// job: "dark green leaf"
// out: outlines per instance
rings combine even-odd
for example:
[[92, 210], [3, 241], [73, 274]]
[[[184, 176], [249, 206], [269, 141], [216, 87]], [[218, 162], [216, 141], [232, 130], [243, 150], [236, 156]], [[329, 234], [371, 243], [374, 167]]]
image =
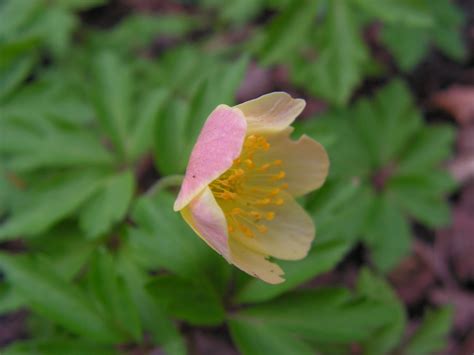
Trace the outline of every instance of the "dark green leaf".
[[450, 330], [452, 322], [453, 312], [452, 308], [446, 307], [428, 313], [414, 335], [410, 339], [404, 350], [407, 355], [424, 355], [436, 353], [442, 350], [446, 345], [446, 337]]
[[348, 342], [366, 339], [372, 335], [375, 330], [384, 325], [390, 317], [387, 307], [381, 303], [363, 299], [354, 299], [347, 290], [341, 289], [318, 289], [320, 290], [303, 291], [292, 293], [272, 301], [245, 309], [234, 315], [235, 319], [253, 323], [297, 335], [302, 339], [306, 339], [315, 342], [327, 343], [334, 342]]
[[131, 296], [135, 306], [139, 311], [142, 327], [152, 335], [153, 341], [158, 344], [162, 345], [167, 354], [174, 355], [183, 355], [187, 354], [185, 342], [173, 323], [167, 316], [164, 309], [160, 306], [145, 287], [150, 280], [150, 276], [136, 265], [132, 260], [129, 249], [123, 248], [119, 256], [118, 262], [120, 275], [124, 278], [126, 287]]
[[411, 234], [410, 227], [404, 216], [387, 195], [380, 195], [374, 202], [372, 209], [372, 213], [368, 218], [368, 223], [366, 231], [365, 240], [370, 248], [373, 261], [381, 271], [388, 271], [398, 264], [401, 258], [409, 253], [410, 249]]
[[100, 306], [107, 315], [118, 325], [123, 332], [127, 334], [134, 340], [138, 342], [142, 339], [141, 327], [137, 310], [127, 287], [125, 287], [124, 279], [118, 275], [116, 261], [113, 256], [104, 249], [100, 249], [96, 254], [91, 264], [88, 274], [88, 280], [89, 288], [99, 302]]
[[167, 312], [177, 318], [188, 322], [195, 325], [218, 325], [222, 323], [224, 319], [225, 313], [222, 303], [212, 285], [203, 280], [186, 280], [173, 275], [165, 275], [156, 277], [148, 287], [151, 293], [159, 304], [165, 308]]
[[97, 190], [101, 182], [100, 175], [90, 174], [71, 173], [61, 175], [49, 180], [47, 185], [38, 187], [37, 190], [28, 191], [28, 197], [6, 222], [0, 226], [0, 239], [14, 238], [21, 234], [28, 235], [37, 235], [43, 232], [60, 220], [70, 215]]
[[99, 191], [88, 201], [84, 204], [79, 218], [81, 227], [89, 237], [96, 237], [108, 231], [113, 224], [119, 222], [124, 216], [128, 209], [134, 190], [134, 177], [131, 171], [127, 170], [119, 174], [110, 177], [104, 180], [103, 184]]
[[9, 281], [33, 309], [48, 318], [62, 325], [68, 329], [89, 339], [103, 343], [114, 343], [120, 339], [115, 330], [100, 316], [95, 308], [76, 286], [68, 282], [45, 261], [38, 259], [34, 260], [23, 257], [16, 257], [0, 254], [0, 265], [5, 272]]
[[278, 15], [266, 29], [263, 40], [261, 44], [260, 50], [263, 62], [267, 64], [273, 64], [294, 55], [296, 50], [303, 44], [309, 32], [311, 25], [314, 23], [317, 9], [316, 1], [312, 0], [306, 0], [298, 2], [294, 1], [283, 11]]
[[266, 324], [251, 320], [235, 318], [229, 320], [229, 325], [232, 337], [241, 353], [245, 355], [274, 354], [272, 355], [311, 355], [316, 352], [309, 346], [289, 332], [283, 331], [277, 328], [270, 327]]

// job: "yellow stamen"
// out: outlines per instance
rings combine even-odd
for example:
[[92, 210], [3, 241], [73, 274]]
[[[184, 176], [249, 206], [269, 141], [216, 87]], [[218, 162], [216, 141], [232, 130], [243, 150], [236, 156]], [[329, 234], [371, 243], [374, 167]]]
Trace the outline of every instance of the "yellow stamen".
[[271, 209], [284, 204], [284, 200], [281, 196], [281, 192], [288, 188], [288, 184], [282, 181], [286, 176], [285, 171], [281, 169], [283, 161], [279, 159], [273, 160], [265, 159], [266, 153], [271, 147], [263, 135], [249, 135], [244, 142], [241, 154], [234, 162], [231, 168], [209, 185], [218, 203], [224, 212], [227, 220], [229, 235], [238, 232], [249, 238], [255, 237], [255, 233], [266, 234], [270, 227], [259, 222], [263, 220], [270, 222], [275, 219], [276, 213]]

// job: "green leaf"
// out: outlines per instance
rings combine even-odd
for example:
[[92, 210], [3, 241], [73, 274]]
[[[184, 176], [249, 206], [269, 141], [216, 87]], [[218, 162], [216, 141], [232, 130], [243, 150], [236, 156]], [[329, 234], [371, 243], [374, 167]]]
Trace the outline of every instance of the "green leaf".
[[416, 172], [423, 172], [439, 164], [451, 155], [452, 147], [454, 140], [454, 131], [452, 127], [448, 126], [430, 126], [420, 130], [411, 143], [411, 144], [406, 147], [402, 155], [400, 156], [397, 169], [399, 174], [404, 174]]
[[97, 242], [88, 241], [84, 239], [81, 231], [74, 225], [63, 223], [54, 228], [43, 235], [27, 240], [28, 247], [36, 252], [43, 254], [49, 261], [63, 278], [70, 281], [76, 277], [90, 258], [97, 246]]
[[430, 16], [431, 14], [426, 9], [420, 1], [406, 0], [355, 0], [353, 1], [364, 10], [386, 23], [402, 24], [414, 27], [431, 27], [435, 20]]
[[92, 261], [88, 275], [88, 284], [90, 290], [98, 301], [105, 314], [111, 319], [132, 339], [137, 342], [141, 341], [142, 335], [141, 325], [136, 307], [122, 277], [117, 272], [116, 261], [111, 254], [104, 249], [99, 249]]
[[10, 285], [6, 283], [2, 282], [0, 285], [0, 314], [4, 314], [16, 311], [25, 306], [25, 302], [24, 299], [19, 292], [15, 290], [15, 288]]
[[23, 257], [15, 257], [0, 253], [0, 266], [6, 272], [7, 278], [30, 306], [39, 313], [65, 327], [69, 330], [91, 340], [103, 343], [115, 343], [121, 339], [114, 329], [110, 327], [108, 323], [98, 315], [97, 310], [77, 287], [67, 281], [44, 260], [38, 259], [34, 260]]
[[[0, 99], [6, 97], [10, 94], [15, 91], [27, 77], [31, 71], [36, 62], [36, 57], [31, 55], [26, 55], [24, 56], [20, 56], [15, 60], [7, 65], [4, 64], [0, 65]], [[0, 45], [0, 52], [1, 56], [9, 54], [5, 54], [5, 47], [1, 48], [1, 43]]]
[[433, 195], [433, 192], [427, 195], [424, 191], [416, 190], [416, 186], [404, 185], [399, 185], [397, 188], [390, 191], [393, 201], [398, 204], [398, 206], [409, 214], [414, 216], [422, 222], [432, 227], [439, 227], [447, 225], [449, 223], [451, 214], [450, 211], [450, 207], [446, 199], [440, 196]]
[[387, 307], [381, 303], [352, 297], [348, 291], [343, 289], [319, 289], [315, 290], [300, 291], [289, 294], [272, 301], [242, 310], [235, 314], [233, 318], [290, 333], [296, 335], [300, 338], [314, 342], [327, 343], [334, 342], [341, 343], [367, 339], [390, 318]]
[[222, 323], [224, 319], [225, 313], [222, 303], [211, 284], [205, 282], [205, 280], [186, 280], [173, 275], [163, 275], [155, 278], [148, 286], [148, 288], [158, 304], [162, 305], [168, 313], [179, 319], [186, 321], [194, 325], [218, 325]]
[[371, 157], [372, 165], [372, 169], [377, 169], [390, 163], [400, 155], [411, 143], [422, 124], [422, 120], [414, 104], [409, 90], [402, 82], [395, 80], [377, 92], [374, 98], [370, 101], [363, 99], [358, 101], [352, 111], [352, 115], [355, 116], [355, 127], [365, 146]]
[[374, 202], [372, 209], [372, 213], [368, 218], [368, 222], [364, 238], [370, 249], [373, 261], [380, 270], [384, 271], [388, 271], [398, 264], [401, 259], [409, 253], [411, 242], [411, 234], [410, 227], [404, 216], [394, 203], [390, 199], [387, 195], [380, 195]]
[[451, 307], [446, 307], [433, 311], [429, 312], [425, 317], [422, 324], [421, 324], [404, 349], [404, 353], [408, 355], [420, 355], [437, 353], [445, 348], [447, 343], [446, 339], [452, 325], [453, 311]]
[[282, 267], [285, 272], [285, 282], [277, 285], [269, 285], [257, 279], [250, 279], [239, 291], [236, 297], [236, 301], [240, 303], [250, 303], [267, 301], [276, 297], [322, 273], [328, 271], [336, 265], [349, 250], [352, 244], [346, 241], [335, 240], [316, 244], [309, 253], [303, 260], [297, 262], [293, 261], [289, 262], [283, 261], [278, 261], [278, 264]]
[[391, 318], [387, 321], [386, 325], [377, 330], [372, 337], [368, 338], [364, 343], [365, 354], [370, 355], [386, 354], [398, 346], [403, 337], [407, 321], [404, 306], [390, 286], [383, 278], [377, 277], [367, 269], [363, 269], [357, 282], [357, 287], [358, 293], [370, 299], [384, 303], [390, 310]]
[[421, 29], [406, 28], [399, 26], [387, 26], [382, 29], [381, 39], [387, 46], [395, 58], [400, 68], [405, 71], [412, 70], [426, 55], [429, 49], [429, 33]]
[[93, 65], [93, 71], [95, 78], [92, 95], [95, 105], [98, 119], [104, 130], [112, 140], [118, 152], [124, 156], [126, 155], [126, 141], [128, 134], [132, 110], [131, 106], [132, 98], [132, 75], [130, 66], [127, 64], [113, 52], [102, 52], [96, 56]]
[[133, 160], [139, 158], [141, 154], [145, 153], [152, 145], [153, 133], [158, 120], [160, 111], [167, 97], [166, 92], [162, 89], [156, 89], [146, 94], [138, 106], [139, 111], [137, 115], [136, 123], [132, 126], [129, 141], [130, 156]]
[[104, 346], [86, 342], [82, 339], [54, 338], [50, 339], [16, 341], [5, 349], [2, 349], [2, 355], [62, 355], [66, 354], [71, 355], [82, 355], [86, 354], [103, 355], [112, 355], [116, 354], [116, 350], [111, 346]]
[[114, 223], [121, 221], [127, 211], [134, 192], [134, 177], [131, 171], [127, 170], [119, 174], [111, 176], [104, 180], [103, 184], [99, 191], [88, 201], [84, 204], [79, 217], [80, 226], [86, 233], [90, 237], [96, 237], [108, 231]]
[[304, 133], [315, 139], [325, 146], [331, 161], [330, 177], [357, 178], [369, 175], [371, 167], [370, 155], [361, 137], [354, 133], [354, 128], [350, 121], [352, 114], [349, 110], [335, 110], [327, 113], [321, 116], [316, 120], [308, 120], [298, 126], [300, 133]]
[[299, 49], [308, 35], [311, 25], [314, 23], [317, 10], [316, 1], [312, 0], [305, 0], [298, 2], [294, 1], [290, 3], [288, 7], [277, 16], [266, 29], [260, 48], [260, 52], [262, 57], [262, 61], [267, 65], [279, 62], [295, 54], [295, 51]]
[[[31, 172], [43, 168], [54, 168], [96, 166], [111, 166], [114, 161], [113, 157], [99, 141], [97, 137], [87, 131], [82, 127], [75, 126], [71, 127], [65, 127], [35, 115], [16, 120], [12, 122], [4, 122], [2, 129], [4, 130], [0, 144], [0, 152], [6, 154], [7, 167], [18, 172]], [[30, 123], [32, 119], [38, 120], [35, 124], [37, 128]]]
[[212, 278], [216, 282], [229, 275], [224, 271], [229, 269], [227, 262], [204, 243], [183, 220], [179, 213], [174, 212], [172, 208], [176, 196], [163, 191], [153, 196], [146, 196], [139, 199], [133, 208], [132, 217], [138, 227], [129, 230], [129, 241], [137, 258], [137, 262], [150, 268], [162, 267], [184, 278]]
[[19, 235], [31, 236], [40, 234], [62, 219], [70, 215], [85, 201], [94, 194], [101, 182], [99, 174], [77, 173], [72, 172], [67, 174], [62, 174], [50, 179], [43, 185], [39, 184], [35, 189], [27, 192], [27, 198], [0, 227], [0, 239], [16, 238]]
[[316, 352], [309, 346], [289, 332], [282, 331], [253, 320], [234, 318], [229, 320], [229, 325], [232, 338], [236, 344], [241, 354], [247, 355], [271, 354], [276, 355], [312, 355]]
[[133, 262], [131, 253], [129, 247], [125, 247], [121, 249], [118, 260], [119, 273], [125, 279], [125, 284], [140, 315], [141, 323], [142, 327], [151, 334], [153, 341], [157, 344], [162, 345], [167, 354], [174, 355], [183, 355], [187, 354], [186, 345], [184, 340], [173, 323], [167, 316], [164, 309], [160, 306], [145, 287], [149, 282], [150, 276]]
[[433, 42], [444, 52], [453, 59], [458, 60], [462, 60], [466, 55], [466, 51], [465, 46], [461, 38], [461, 29], [465, 20], [463, 14], [454, 3], [448, 0], [439, 0], [435, 2], [425, 0], [421, 2], [426, 10], [426, 14], [433, 18], [434, 24], [427, 28], [419, 28], [397, 24], [384, 26], [382, 30], [382, 40], [392, 52], [400, 67], [405, 71], [412, 70], [424, 57]]
[[362, 78], [362, 65], [367, 61], [368, 55], [365, 46], [358, 33], [358, 29], [349, 4], [344, 0], [334, 0], [329, 3], [329, 7], [326, 21], [324, 25], [324, 45], [321, 51], [318, 59], [311, 69], [313, 77], [304, 79], [305, 75], [303, 72], [302, 80], [311, 80], [310, 88], [313, 93], [322, 97], [338, 105], [344, 105], [348, 100], [353, 90]]

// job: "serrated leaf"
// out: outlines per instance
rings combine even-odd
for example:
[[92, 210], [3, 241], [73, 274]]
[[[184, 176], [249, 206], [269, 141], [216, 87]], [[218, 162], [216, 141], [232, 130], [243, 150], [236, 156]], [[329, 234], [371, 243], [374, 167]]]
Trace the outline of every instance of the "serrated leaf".
[[236, 344], [241, 354], [246, 355], [272, 354], [277, 355], [311, 355], [316, 353], [310, 346], [299, 339], [289, 332], [278, 330], [256, 321], [245, 319], [229, 319], [229, 325], [232, 338]]
[[384, 22], [389, 23], [402, 24], [414, 27], [431, 27], [434, 23], [434, 19], [429, 15], [431, 15], [423, 5], [423, 2], [410, 0], [354, 0], [354, 2], [366, 11]]
[[92, 260], [88, 274], [88, 283], [89, 289], [98, 301], [104, 312], [109, 318], [114, 320], [115, 323], [120, 325], [120, 328], [125, 330], [131, 339], [138, 342], [142, 339], [142, 331], [139, 319], [138, 312], [126, 287], [123, 279], [117, 272], [117, 265], [116, 261], [110, 253], [103, 249], [99, 249]]
[[158, 304], [165, 308], [168, 313], [177, 318], [195, 325], [218, 325], [223, 322], [225, 313], [222, 303], [212, 285], [202, 280], [188, 280], [172, 275], [163, 275], [155, 278], [148, 286], [148, 288]]
[[399, 25], [385, 26], [382, 32], [382, 39], [392, 52], [401, 68], [406, 71], [413, 69], [416, 64], [424, 57], [430, 46], [432, 41], [443, 51], [449, 56], [456, 60], [460, 60], [464, 58], [466, 54], [465, 46], [461, 38], [461, 28], [464, 21], [464, 16], [454, 3], [449, 0], [439, 0], [435, 2], [426, 0], [422, 2], [427, 14], [433, 18], [434, 22], [433, 26], [423, 29]]
[[409, 254], [411, 242], [411, 234], [410, 227], [403, 214], [387, 195], [380, 195], [374, 202], [372, 209], [372, 213], [368, 218], [368, 224], [366, 228], [366, 235], [363, 237], [370, 248], [372, 258], [377, 267], [383, 271], [388, 271], [394, 267], [400, 261], [402, 257]]
[[452, 324], [453, 312], [451, 307], [445, 307], [434, 311], [430, 311], [425, 317], [422, 323], [411, 338], [406, 346], [405, 345], [404, 352], [408, 355], [422, 355], [435, 353], [442, 350], [446, 345], [446, 338]]
[[240, 311], [234, 315], [235, 319], [256, 323], [296, 335], [300, 338], [315, 342], [327, 343], [334, 342], [342, 343], [365, 339], [371, 336], [374, 331], [384, 324], [390, 316], [385, 305], [365, 299], [356, 300], [345, 289], [320, 289], [295, 292], [266, 303], [250, 307]]
[[133, 195], [135, 185], [133, 173], [129, 169], [119, 174], [110, 176], [104, 180], [102, 185], [98, 192], [88, 201], [84, 204], [81, 212], [79, 216], [80, 227], [85, 231], [88, 237], [96, 237], [108, 231], [112, 225], [120, 221], [124, 216], [127, 211]]
[[0, 239], [16, 238], [19, 235], [32, 236], [37, 235], [43, 232], [60, 220], [70, 215], [97, 190], [101, 182], [100, 175], [94, 174], [82, 174], [72, 173], [59, 175], [49, 181], [47, 185], [37, 187], [36, 190], [28, 191], [27, 203], [26, 200], [21, 207], [14, 211], [10, 217], [0, 226]]
[[397, 170], [399, 174], [406, 174], [416, 172], [423, 172], [439, 164], [451, 155], [451, 150], [454, 139], [454, 131], [452, 127], [448, 126], [429, 126], [418, 132], [418, 133], [413, 139], [412, 143], [408, 145], [403, 153], [399, 158]]
[[112, 355], [116, 354], [116, 350], [111, 346], [103, 346], [95, 344], [90, 344], [81, 339], [55, 338], [51, 339], [31, 340], [20, 341], [16, 341], [6, 348], [2, 350], [2, 355], [30, 355], [34, 354], [49, 355], [62, 355], [66, 354], [71, 355], [82, 355], [86, 354], [103, 355]]
[[373, 336], [366, 340], [364, 346], [366, 355], [375, 355], [388, 353], [399, 345], [404, 333], [407, 321], [404, 306], [390, 286], [384, 279], [377, 277], [367, 269], [363, 269], [357, 282], [357, 287], [358, 293], [376, 301], [380, 301], [387, 305], [390, 309], [391, 318], [385, 325], [374, 333]]
[[371, 157], [372, 164], [372, 168], [376, 169], [389, 163], [398, 157], [407, 146], [411, 146], [411, 141], [421, 127], [422, 120], [417, 111], [412, 98], [408, 89], [401, 81], [396, 80], [377, 92], [374, 98], [370, 101], [363, 99], [358, 101], [352, 111], [355, 118], [355, 126]]
[[[0, 152], [6, 154], [6, 166], [13, 171], [22, 172], [31, 172], [43, 168], [63, 167], [110, 166], [115, 162], [113, 156], [99, 143], [98, 138], [81, 127], [63, 127], [40, 116], [27, 117], [29, 118], [18, 119], [10, 123], [6, 122], [3, 126], [2, 139], [0, 143]], [[38, 121], [33, 125], [29, 123], [33, 118]]]
[[133, 159], [137, 159], [152, 146], [153, 132], [159, 118], [159, 114], [163, 104], [165, 103], [165, 99], [167, 98], [166, 91], [162, 89], [156, 89], [146, 94], [139, 105], [137, 105], [139, 111], [135, 122], [133, 122], [128, 144], [130, 152], [130, 157]]
[[116, 332], [107, 322], [98, 315], [97, 311], [77, 287], [63, 279], [46, 261], [38, 259], [34, 260], [23, 257], [15, 257], [0, 253], [0, 265], [6, 273], [8, 279], [32, 308], [46, 317], [60, 324], [68, 329], [89, 339], [103, 343], [114, 343], [120, 340], [120, 336]]
[[334, 0], [329, 3], [329, 7], [326, 22], [324, 26], [325, 44], [316, 62], [311, 69], [313, 73], [312, 82], [310, 86], [311, 91], [338, 105], [344, 105], [348, 100], [352, 91], [362, 78], [362, 66], [368, 57], [367, 51], [364, 44], [359, 36], [355, 21], [348, 2], [344, 0]]
[[126, 247], [121, 249], [118, 260], [118, 270], [120, 274], [125, 280], [125, 284], [139, 312], [142, 326], [146, 330], [150, 333], [155, 343], [162, 345], [167, 354], [174, 355], [186, 355], [187, 353], [185, 342], [174, 324], [167, 316], [164, 309], [158, 304], [145, 287], [150, 280], [150, 276], [143, 270], [138, 267], [132, 260], [129, 248]]
[[93, 69], [95, 81], [93, 88], [92, 97], [95, 104], [97, 114], [97, 118], [105, 131], [115, 144], [115, 147], [122, 156], [126, 156], [126, 143], [132, 110], [131, 106], [132, 98], [132, 77], [131, 68], [116, 54], [110, 51], [100, 53], [94, 58]]
[[302, 45], [309, 32], [311, 25], [314, 23], [317, 10], [316, 2], [313, 0], [296, 1], [291, 2], [287, 8], [278, 15], [266, 29], [260, 48], [260, 52], [262, 57], [262, 61], [267, 65], [279, 62], [295, 54], [296, 50]]

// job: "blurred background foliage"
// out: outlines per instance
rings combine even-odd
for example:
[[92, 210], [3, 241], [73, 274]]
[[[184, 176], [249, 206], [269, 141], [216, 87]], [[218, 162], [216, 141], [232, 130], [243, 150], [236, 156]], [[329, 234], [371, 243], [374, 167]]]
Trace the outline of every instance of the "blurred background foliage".
[[[0, 271], [0, 311], [8, 322], [12, 314], [21, 317], [21, 332], [2, 344], [1, 354], [162, 354], [213, 353], [228, 354], [430, 354], [444, 349], [452, 324], [452, 306], [421, 305], [413, 328], [412, 315], [386, 276], [412, 252], [418, 229], [431, 230], [449, 225], [452, 213], [447, 199], [459, 186], [442, 165], [452, 154], [456, 130], [452, 122], [427, 122], [423, 106], [406, 80], [433, 50], [453, 62], [466, 62], [470, 55], [461, 35], [466, 18], [459, 6], [448, 0], [236, 0], [228, 2], [214, 0], [134, 1], [81, 0], [0, 0]], [[279, 262], [286, 272], [286, 283], [271, 287], [234, 269], [201, 242], [172, 209], [175, 193], [172, 189], [156, 190], [151, 186], [162, 177], [183, 173], [193, 144], [207, 115], [220, 103], [233, 104], [263, 94], [267, 90], [285, 90], [308, 100], [308, 108], [296, 123], [295, 135], [307, 134], [324, 144], [331, 158], [331, 172], [325, 187], [300, 201], [315, 220], [319, 233], [307, 258], [297, 262]], [[349, 282], [324, 282], [324, 275], [344, 267], [348, 260], [357, 260]], [[198, 337], [215, 339], [206, 352], [199, 345]], [[269, 70], [278, 78], [266, 85]]]

